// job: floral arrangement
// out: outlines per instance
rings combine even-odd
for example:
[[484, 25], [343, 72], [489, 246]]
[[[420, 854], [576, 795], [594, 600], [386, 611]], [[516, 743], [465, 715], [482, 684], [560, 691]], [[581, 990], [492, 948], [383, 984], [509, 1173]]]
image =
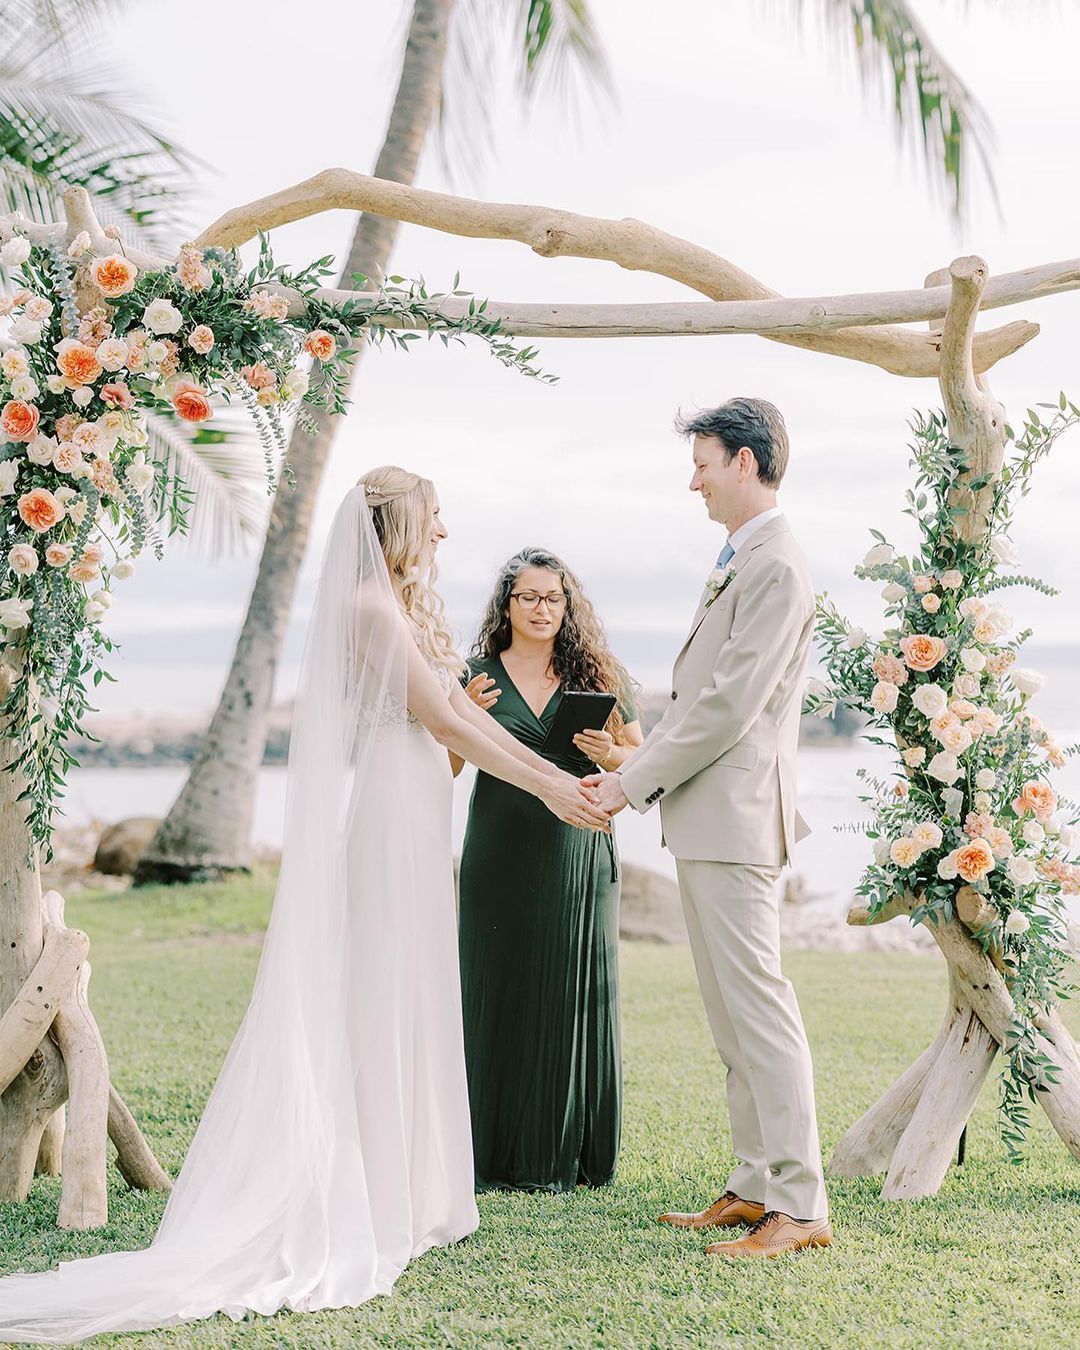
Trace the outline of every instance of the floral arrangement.
[[8, 767], [25, 777], [31, 839], [48, 853], [51, 822], [71, 760], [64, 747], [89, 707], [88, 686], [109, 677], [102, 663], [113, 645], [102, 627], [119, 582], [133, 573], [136, 557], [149, 544], [161, 555], [157, 524], [167, 520], [169, 533], [185, 529], [193, 495], [172, 466], [154, 460], [147, 417], [164, 415], [195, 426], [212, 420], [216, 402], [238, 400], [252, 414], [265, 455], [271, 491], [292, 417], [312, 431], [311, 406], [339, 414], [345, 407], [348, 368], [359, 336], [405, 348], [421, 334], [388, 326], [403, 319], [446, 342], [476, 335], [502, 363], [548, 382], [531, 363], [536, 352], [508, 341], [475, 299], [457, 319], [442, 312], [445, 296], [396, 277], [360, 301], [328, 304], [317, 291], [332, 267], [328, 257], [295, 274], [275, 265], [264, 237], [256, 266], [245, 275], [235, 253], [183, 245], [174, 265], [144, 271], [125, 255], [115, 231], [116, 251], [96, 254], [85, 231], [69, 242], [36, 243], [9, 221], [0, 221], [0, 262], [16, 288], [0, 301], [6, 333], [0, 332], [0, 549], [0, 712], [9, 744]]
[[[971, 480], [963, 451], [949, 445], [944, 418], [933, 415], [914, 422], [917, 480], [905, 507], [919, 528], [920, 546], [911, 557], [900, 556], [881, 533], [854, 574], [881, 585], [888, 626], [878, 641], [847, 623], [825, 596], [819, 599], [817, 629], [828, 679], [811, 681], [806, 710], [827, 717], [842, 703], [869, 718], [869, 740], [895, 748], [898, 772], [888, 783], [869, 778], [873, 856], [859, 887], [873, 918], [897, 895], [911, 898], [913, 922], [940, 923], [958, 916], [1003, 973], [1016, 1007], [1001, 1090], [1002, 1134], [1011, 1157], [1017, 1158], [1028, 1126], [1026, 1101], [1056, 1077], [1056, 1066], [1037, 1049], [1035, 1029], [1038, 1016], [1069, 991], [1062, 978], [1068, 960], [1063, 897], [1080, 893], [1080, 865], [1075, 859], [1079, 807], [1057, 796], [1050, 778], [1079, 747], [1062, 748], [1029, 706], [1044, 682], [1041, 674], [1020, 664], [1019, 654], [1031, 631], [1017, 633], [1001, 596], [1010, 587], [1025, 586], [1056, 595], [1043, 581], [1015, 573], [1017, 554], [1008, 532], [1016, 502], [1027, 492], [1033, 468], [1061, 433], [1080, 420], [1080, 412], [1062, 396], [1048, 421], [1031, 410], [1019, 439], [1008, 429], [1006, 462], [998, 478]], [[957, 528], [973, 492], [991, 489], [989, 517], [976, 542], [965, 542]]]

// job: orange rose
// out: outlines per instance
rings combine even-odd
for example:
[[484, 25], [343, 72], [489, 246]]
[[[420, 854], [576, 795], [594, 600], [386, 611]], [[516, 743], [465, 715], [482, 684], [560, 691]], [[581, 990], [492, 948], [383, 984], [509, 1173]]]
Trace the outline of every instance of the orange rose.
[[59, 344], [57, 359], [58, 370], [72, 383], [78, 385], [91, 384], [102, 374], [103, 368], [98, 360], [94, 349], [73, 339], [66, 339]]
[[196, 383], [185, 381], [180, 383], [174, 388], [171, 399], [174, 409], [181, 418], [193, 422], [202, 422], [212, 417], [212, 410], [206, 392]]
[[92, 268], [93, 280], [103, 295], [108, 298], [116, 298], [128, 293], [134, 288], [137, 271], [136, 267], [126, 258], [117, 254], [97, 259]]
[[323, 362], [329, 361], [334, 355], [336, 350], [336, 344], [332, 335], [321, 329], [310, 332], [304, 340], [303, 349], [306, 353]]
[[10, 441], [27, 442], [33, 439], [37, 432], [40, 416], [39, 411], [36, 407], [21, 400], [11, 400], [4, 407], [0, 416], [0, 425]]
[[1023, 785], [1020, 795], [1013, 803], [1014, 810], [1019, 817], [1030, 813], [1038, 819], [1044, 819], [1052, 814], [1057, 804], [1056, 794], [1049, 786], [1036, 780], [1030, 780]]
[[59, 500], [48, 489], [36, 488], [20, 497], [18, 504], [19, 516], [27, 526], [39, 533], [49, 529], [63, 519], [65, 511]]
[[918, 634], [904, 637], [899, 644], [905, 661], [910, 669], [921, 672], [926, 672], [932, 669], [940, 662], [947, 652], [946, 643], [940, 637]]
[[967, 883], [973, 883], [986, 877], [995, 867], [994, 853], [987, 841], [981, 838], [975, 838], [969, 843], [960, 847], [955, 853], [955, 860], [958, 873]]

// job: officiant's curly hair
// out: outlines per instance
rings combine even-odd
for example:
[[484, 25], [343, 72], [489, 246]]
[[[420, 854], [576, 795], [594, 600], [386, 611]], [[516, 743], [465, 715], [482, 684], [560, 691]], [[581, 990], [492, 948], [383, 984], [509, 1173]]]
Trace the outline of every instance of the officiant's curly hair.
[[401, 584], [401, 598], [406, 617], [415, 631], [421, 651], [432, 664], [445, 668], [456, 677], [464, 673], [466, 669], [445, 616], [443, 599], [435, 589], [437, 570], [430, 549], [431, 528], [437, 503], [437, 492], [432, 481], [396, 466], [390, 465], [370, 470], [357, 481], [366, 489], [374, 526], [389, 571]]
[[[627, 704], [634, 684], [609, 648], [603, 626], [578, 577], [559, 557], [543, 549], [528, 547], [515, 554], [502, 567], [487, 605], [472, 652], [473, 657], [485, 660], [494, 659], [511, 646], [510, 596], [521, 573], [530, 568], [544, 569], [558, 575], [567, 600], [563, 621], [555, 637], [552, 659], [553, 672], [563, 688], [616, 694], [621, 704]], [[623, 743], [624, 720], [617, 705], [605, 727], [618, 743]]]

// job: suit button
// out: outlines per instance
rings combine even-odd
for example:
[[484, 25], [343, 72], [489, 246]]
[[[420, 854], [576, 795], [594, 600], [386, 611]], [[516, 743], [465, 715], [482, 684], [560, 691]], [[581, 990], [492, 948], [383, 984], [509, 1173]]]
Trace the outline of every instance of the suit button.
[[672, 701], [678, 700], [677, 699], [677, 692], [673, 691], [672, 690], [671, 697]]

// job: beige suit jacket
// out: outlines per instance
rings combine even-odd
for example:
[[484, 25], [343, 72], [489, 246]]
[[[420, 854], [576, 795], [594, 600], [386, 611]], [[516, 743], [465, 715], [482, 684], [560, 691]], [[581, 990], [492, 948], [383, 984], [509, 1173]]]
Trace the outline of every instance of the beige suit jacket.
[[782, 866], [808, 829], [796, 810], [796, 761], [805, 672], [814, 626], [814, 596], [806, 561], [782, 514], [759, 528], [736, 552], [729, 566], [734, 575], [718, 596], [703, 595], [690, 634], [675, 662], [670, 705], [661, 720], [620, 772], [623, 789], [632, 806], [641, 813], [660, 803], [665, 846], [678, 858], [767, 866]]

